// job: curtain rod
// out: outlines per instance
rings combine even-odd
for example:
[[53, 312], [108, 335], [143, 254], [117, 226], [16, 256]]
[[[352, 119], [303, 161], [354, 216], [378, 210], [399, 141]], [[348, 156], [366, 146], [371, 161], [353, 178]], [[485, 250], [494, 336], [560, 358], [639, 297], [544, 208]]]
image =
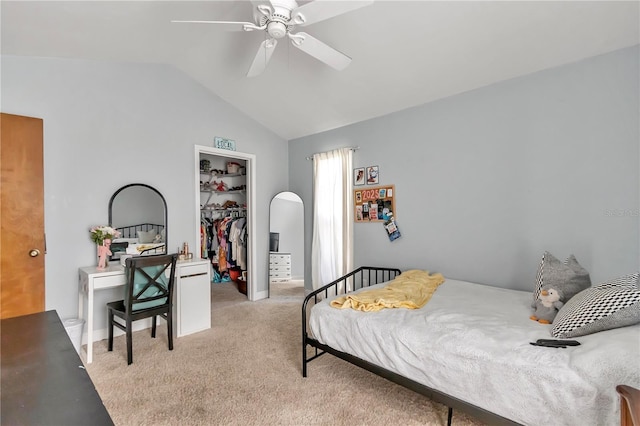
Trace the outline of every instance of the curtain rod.
[[[349, 149], [351, 149], [353, 151], [359, 150], [361, 148], [358, 146], [354, 147], [349, 147]], [[309, 156], [305, 158], [307, 159], [305, 160], [313, 160], [313, 156]], [[314, 155], [318, 154], [319, 153], [315, 153]]]

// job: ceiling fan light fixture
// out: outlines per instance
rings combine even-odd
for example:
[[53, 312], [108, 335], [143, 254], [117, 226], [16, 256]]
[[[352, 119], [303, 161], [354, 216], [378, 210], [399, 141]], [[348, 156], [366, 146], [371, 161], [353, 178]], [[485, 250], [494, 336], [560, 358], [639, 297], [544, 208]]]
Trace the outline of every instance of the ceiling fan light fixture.
[[287, 27], [284, 23], [275, 21], [270, 21], [267, 26], [267, 31], [269, 35], [273, 38], [278, 39], [283, 38], [287, 33]]

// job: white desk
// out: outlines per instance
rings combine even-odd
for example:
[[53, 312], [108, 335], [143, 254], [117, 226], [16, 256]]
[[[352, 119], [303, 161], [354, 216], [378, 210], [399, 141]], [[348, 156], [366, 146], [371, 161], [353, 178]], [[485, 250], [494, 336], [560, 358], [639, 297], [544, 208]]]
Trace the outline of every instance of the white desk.
[[[177, 337], [210, 328], [210, 297], [211, 269], [208, 259], [195, 259], [187, 261], [179, 261], [176, 266], [176, 279], [175, 284], [176, 302], [174, 307], [175, 327], [177, 331]], [[86, 363], [92, 363], [93, 359], [94, 325], [94, 291], [122, 286], [126, 285], [126, 278], [123, 267], [118, 263], [112, 263], [105, 270], [98, 270], [96, 266], [84, 267], [79, 268], [79, 298], [78, 313], [79, 317], [85, 320], [87, 335]], [[87, 311], [85, 316], [84, 305], [85, 299], [87, 303]], [[193, 306], [194, 302], [198, 306]]]

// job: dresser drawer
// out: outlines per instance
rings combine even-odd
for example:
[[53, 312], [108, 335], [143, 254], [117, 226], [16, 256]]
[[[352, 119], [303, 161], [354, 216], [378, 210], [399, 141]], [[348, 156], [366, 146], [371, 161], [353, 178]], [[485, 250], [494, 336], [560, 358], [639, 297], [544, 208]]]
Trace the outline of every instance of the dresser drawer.
[[126, 274], [117, 274], [119, 275], [105, 276], [101, 277], [97, 277], [93, 279], [94, 289], [97, 289], [113, 287], [124, 285], [126, 282]]
[[269, 267], [270, 273], [273, 272], [286, 272], [290, 273], [291, 271], [291, 266], [289, 265], [273, 265]]
[[289, 254], [270, 254], [270, 265], [290, 265], [291, 263], [291, 255]]
[[271, 273], [270, 272], [270, 277], [273, 278], [287, 278], [291, 277], [291, 276], [290, 272], [286, 271], [275, 271]]
[[178, 273], [180, 277], [187, 277], [191, 276], [207, 274], [209, 270], [209, 263], [201, 263], [194, 265], [182, 265], [178, 264]]

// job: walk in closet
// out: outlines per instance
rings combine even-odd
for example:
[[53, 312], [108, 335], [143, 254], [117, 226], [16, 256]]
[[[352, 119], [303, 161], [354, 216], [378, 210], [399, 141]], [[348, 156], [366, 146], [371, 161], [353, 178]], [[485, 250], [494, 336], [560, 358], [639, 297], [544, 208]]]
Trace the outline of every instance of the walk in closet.
[[253, 299], [250, 290], [252, 252], [252, 232], [251, 219], [252, 169], [256, 161], [252, 155], [237, 152], [204, 147], [196, 147], [197, 191], [198, 211], [199, 215], [198, 244], [197, 249], [201, 258], [210, 259], [213, 285], [223, 282], [233, 282], [240, 292]]

